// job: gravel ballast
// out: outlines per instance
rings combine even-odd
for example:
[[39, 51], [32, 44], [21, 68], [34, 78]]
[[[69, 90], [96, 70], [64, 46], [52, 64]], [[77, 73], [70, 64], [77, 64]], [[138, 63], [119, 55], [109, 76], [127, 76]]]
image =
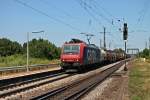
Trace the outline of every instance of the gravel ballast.
[[128, 89], [128, 72], [124, 72], [124, 70], [123, 72], [124, 66], [123, 66], [119, 68], [112, 76], [108, 78], [97, 86], [97, 87], [84, 96], [81, 100], [129, 100]]
[[[32, 98], [33, 97], [37, 96], [41, 94], [43, 94], [48, 91], [51, 90], [55, 89], [59, 87], [61, 87], [67, 84], [70, 84], [76, 81], [77, 80], [82, 79], [86, 77], [89, 77], [90, 76], [98, 73], [105, 69], [106, 69], [111, 66], [117, 64], [116, 63], [112, 64], [111, 64], [104, 67], [100, 68], [96, 70], [91, 71], [86, 73], [74, 75], [66, 78], [64, 79], [59, 80], [45, 85], [41, 86], [25, 91], [24, 91], [20, 93], [18, 93], [14, 95], [10, 96], [4, 99], [9, 100], [15, 100], [13, 99], [17, 100], [24, 99], [22, 100], [27, 100]], [[103, 84], [109, 83], [110, 80], [111, 82], [111, 79], [109, 79], [108, 82], [104, 83]], [[104, 87], [106, 87], [105, 84]]]

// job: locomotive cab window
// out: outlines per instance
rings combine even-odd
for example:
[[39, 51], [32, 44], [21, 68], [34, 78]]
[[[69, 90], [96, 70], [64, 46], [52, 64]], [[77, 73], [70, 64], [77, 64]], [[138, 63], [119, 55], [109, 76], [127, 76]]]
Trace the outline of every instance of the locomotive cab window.
[[79, 53], [79, 45], [65, 45], [64, 48], [63, 53]]

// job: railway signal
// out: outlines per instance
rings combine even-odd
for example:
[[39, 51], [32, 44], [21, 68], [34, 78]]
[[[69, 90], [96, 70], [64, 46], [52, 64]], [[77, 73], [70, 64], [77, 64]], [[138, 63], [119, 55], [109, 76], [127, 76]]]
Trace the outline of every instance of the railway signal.
[[[128, 34], [128, 30], [127, 23], [124, 23], [123, 32], [123, 39], [125, 43], [125, 58], [126, 60], [126, 47]], [[125, 60], [125, 64], [124, 70], [127, 71], [126, 62]]]
[[128, 34], [128, 30], [127, 23], [124, 23], [123, 34], [123, 40], [127, 40]]

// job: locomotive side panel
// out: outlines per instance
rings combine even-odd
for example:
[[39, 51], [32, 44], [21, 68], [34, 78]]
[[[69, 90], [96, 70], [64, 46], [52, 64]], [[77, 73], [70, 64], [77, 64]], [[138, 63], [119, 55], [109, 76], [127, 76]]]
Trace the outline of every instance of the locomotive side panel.
[[100, 50], [95, 48], [87, 47], [85, 47], [84, 50], [83, 62], [85, 66], [86, 65], [93, 64], [100, 63]]

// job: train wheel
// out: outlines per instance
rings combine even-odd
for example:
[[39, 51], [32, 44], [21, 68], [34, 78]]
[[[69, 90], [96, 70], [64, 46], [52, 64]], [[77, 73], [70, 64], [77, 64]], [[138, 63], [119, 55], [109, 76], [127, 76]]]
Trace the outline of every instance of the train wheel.
[[85, 72], [85, 67], [83, 66], [79, 66], [78, 68], [78, 72], [81, 73]]

